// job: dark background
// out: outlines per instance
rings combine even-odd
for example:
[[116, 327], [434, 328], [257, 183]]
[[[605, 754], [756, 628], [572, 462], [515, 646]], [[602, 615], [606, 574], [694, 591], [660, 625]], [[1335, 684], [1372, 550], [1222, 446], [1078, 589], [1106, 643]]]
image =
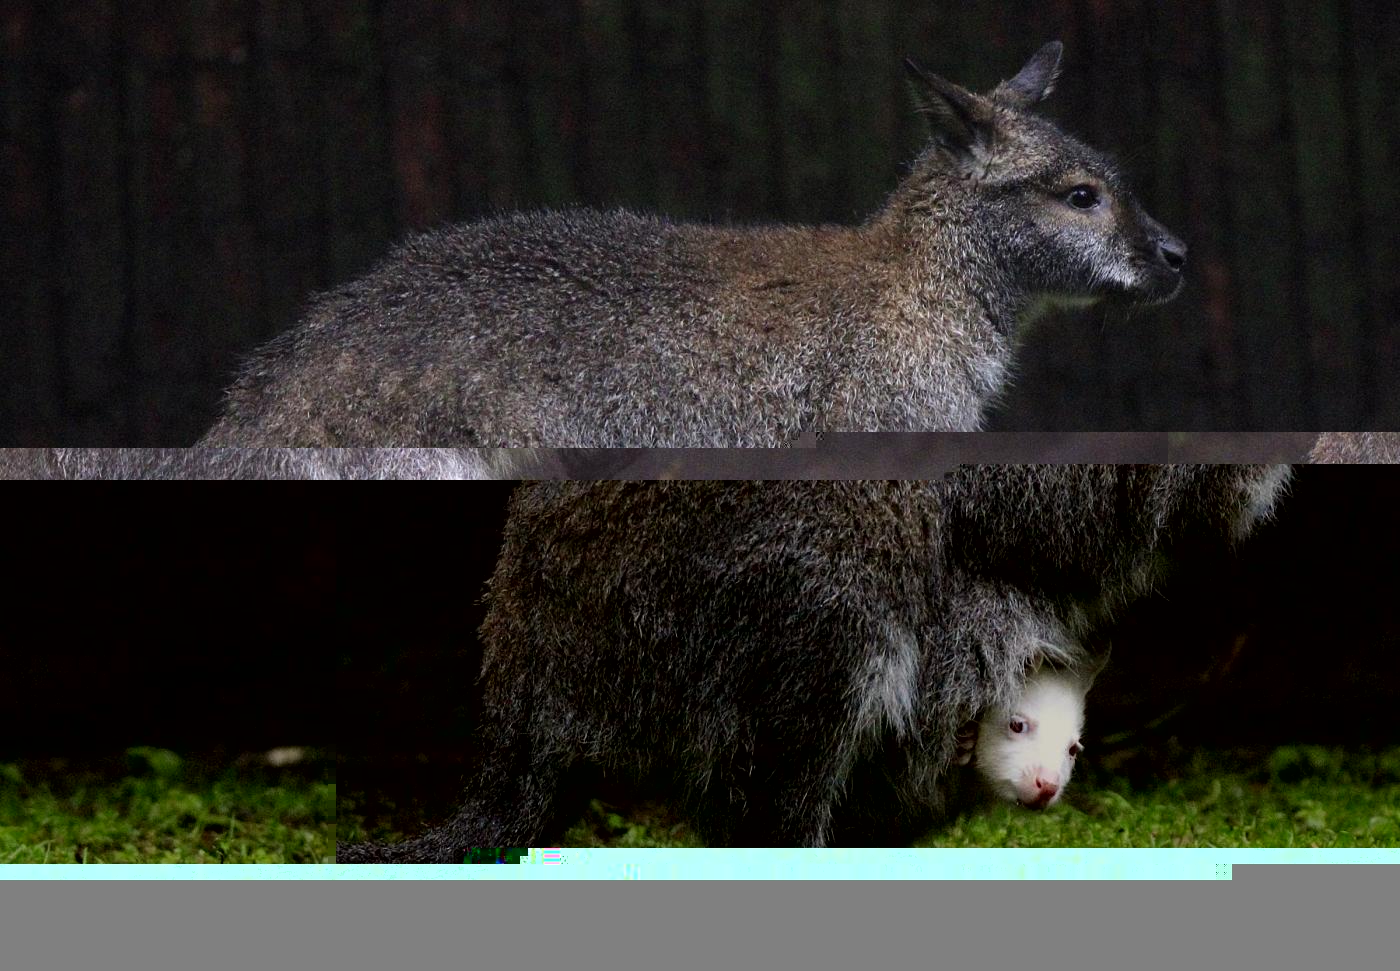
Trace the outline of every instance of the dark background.
[[0, 557], [5, 606], [0, 612], [0, 761], [17, 756], [105, 757], [140, 744], [233, 757], [289, 744], [332, 749], [337, 741], [332, 669], [336, 648], [352, 635], [362, 609], [343, 600], [341, 572], [346, 566], [337, 545], [343, 513], [297, 486], [264, 495], [262, 503], [207, 494], [204, 500], [175, 502], [121, 482], [84, 487], [83, 501], [40, 503], [12, 488]]
[[[1295, 744], [1331, 744], [1362, 748], [1400, 743], [1400, 724], [1392, 717], [1400, 675], [1400, 503], [1400, 469], [1389, 467], [1301, 467], [1275, 517], [1233, 552], [1187, 549], [1156, 592], [1137, 601], [1092, 639], [1094, 649], [1112, 648], [1112, 660], [1089, 697], [1087, 741], [1096, 760], [1112, 762], [1149, 778], [1181, 768], [1180, 753], [1198, 748], [1256, 750]], [[337, 651], [336, 707], [339, 713], [338, 792], [363, 807], [400, 814], [398, 825], [410, 831], [449, 812], [470, 769], [480, 650], [474, 635], [485, 614], [480, 599], [498, 553], [508, 485], [482, 482], [470, 510], [436, 501], [376, 507], [373, 524], [360, 529], [339, 570], [354, 633]], [[444, 517], [455, 524], [451, 548], [442, 541]]]
[[[497, 556], [511, 483], [483, 482], [446, 491], [425, 485], [412, 503], [386, 502], [366, 489], [332, 492], [296, 484], [261, 485], [261, 495], [176, 503], [120, 483], [86, 486], [83, 501], [53, 506], [15, 502], [0, 557], [6, 604], [0, 615], [0, 757], [102, 754], [138, 744], [240, 753], [288, 743], [334, 747], [348, 792], [367, 779], [401, 774], [405, 794], [436, 784], [450, 801], [468, 756], [476, 706], [482, 593]], [[1231, 555], [1187, 555], [1156, 593], [1136, 603], [1094, 641], [1113, 648], [1113, 660], [1090, 698], [1090, 739], [1098, 756], [1107, 737], [1127, 732], [1129, 745], [1162, 755], [1174, 746], [1333, 743], [1361, 746], [1396, 743], [1395, 685], [1400, 682], [1400, 503], [1400, 468], [1302, 467], [1274, 519]]]
[[1400, 427], [1400, 276], [1400, 101], [1400, 7], [1375, 0], [1036, 2], [617, 0], [287, 3], [217, 0], [173, 4], [151, 0], [4, 0], [0, 9], [0, 443], [56, 445], [189, 445], [208, 425], [240, 354], [293, 323], [309, 294], [361, 273], [407, 230], [517, 206], [624, 205], [704, 220], [858, 220], [879, 204], [922, 142], [899, 62], [909, 53], [950, 78], [983, 89], [1014, 72], [1044, 40], [1066, 41], [1065, 73], [1046, 111], [1090, 142], [1119, 153], [1149, 211], [1191, 243], [1188, 290], [1173, 305], [1128, 316], [1092, 311], [1044, 320], [1028, 338], [1017, 385], [992, 427], [1025, 430], [1298, 430]]

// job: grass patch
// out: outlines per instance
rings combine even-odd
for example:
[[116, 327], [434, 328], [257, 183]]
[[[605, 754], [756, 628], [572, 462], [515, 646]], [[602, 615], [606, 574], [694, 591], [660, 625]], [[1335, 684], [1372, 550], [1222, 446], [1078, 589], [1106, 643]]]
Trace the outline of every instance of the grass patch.
[[[1150, 779], [1083, 766], [1062, 803], [1041, 814], [1002, 804], [962, 817], [916, 841], [919, 847], [1209, 848], [1214, 847], [1292, 848], [1391, 848], [1400, 846], [1400, 749], [1364, 753], [1332, 748], [1297, 746], [1265, 751], [1193, 752]], [[649, 802], [630, 804], [593, 799], [581, 819], [568, 828], [560, 843], [568, 847], [696, 847], [702, 845], [685, 820], [665, 805]], [[365, 839], [364, 821], [351, 804], [341, 806], [342, 833], [351, 841]], [[379, 829], [373, 836], [390, 842], [404, 835]]]
[[0, 763], [0, 864], [65, 863], [333, 863], [336, 824], [334, 769], [328, 758], [311, 753], [308, 761], [278, 768], [245, 760], [230, 764], [207, 760], [184, 759], [166, 749], [130, 749], [121, 757], [76, 764], [61, 760]]
[[657, 803], [647, 803], [628, 810], [594, 798], [584, 817], [563, 834], [562, 845], [570, 847], [691, 848], [705, 846], [689, 824], [674, 814], [670, 807]]

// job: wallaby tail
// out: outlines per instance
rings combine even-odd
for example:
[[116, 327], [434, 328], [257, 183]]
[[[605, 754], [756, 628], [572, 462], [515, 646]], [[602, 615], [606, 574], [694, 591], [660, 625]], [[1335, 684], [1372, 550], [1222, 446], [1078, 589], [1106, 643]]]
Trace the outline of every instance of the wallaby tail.
[[443, 863], [462, 862], [462, 856], [450, 856], [444, 851], [451, 848], [433, 846], [429, 836], [394, 844], [350, 843], [336, 843], [336, 863]]
[[573, 757], [546, 742], [532, 746], [513, 730], [500, 729], [487, 735], [491, 741], [478, 772], [468, 786], [462, 805], [446, 823], [416, 838], [395, 844], [337, 844], [337, 863], [462, 863], [471, 848], [508, 847], [526, 848], [541, 845], [553, 818], [562, 779], [573, 763]]

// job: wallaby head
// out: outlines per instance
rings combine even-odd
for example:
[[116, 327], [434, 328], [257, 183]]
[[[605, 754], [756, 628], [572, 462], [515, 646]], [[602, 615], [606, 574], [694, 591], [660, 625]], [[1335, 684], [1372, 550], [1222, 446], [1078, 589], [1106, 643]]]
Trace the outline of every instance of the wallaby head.
[[1145, 212], [1110, 159], [1037, 116], [1030, 110], [1051, 92], [1060, 69], [1063, 46], [1056, 41], [1043, 46], [1016, 75], [982, 96], [926, 71], [908, 59], [919, 109], [929, 120], [932, 140], [891, 202], [890, 213], [904, 218], [915, 233], [921, 223], [942, 233], [959, 227], [973, 246], [998, 267], [993, 283], [1026, 297], [1092, 298], [1119, 295], [1135, 302], [1156, 303], [1171, 299], [1180, 289], [1187, 247]]

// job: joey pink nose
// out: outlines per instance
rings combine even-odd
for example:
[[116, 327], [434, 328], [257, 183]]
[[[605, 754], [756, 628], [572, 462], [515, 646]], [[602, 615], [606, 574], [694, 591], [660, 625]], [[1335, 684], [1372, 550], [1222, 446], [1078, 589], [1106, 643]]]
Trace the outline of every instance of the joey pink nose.
[[1060, 788], [1057, 782], [1048, 780], [1039, 775], [1023, 780], [1020, 790], [1018, 801], [1027, 808], [1035, 810], [1041, 810], [1047, 808], [1055, 798]]
[[1036, 791], [1036, 801], [1040, 809], [1048, 805], [1055, 797], [1060, 789], [1057, 782], [1037, 776], [1035, 781]]

